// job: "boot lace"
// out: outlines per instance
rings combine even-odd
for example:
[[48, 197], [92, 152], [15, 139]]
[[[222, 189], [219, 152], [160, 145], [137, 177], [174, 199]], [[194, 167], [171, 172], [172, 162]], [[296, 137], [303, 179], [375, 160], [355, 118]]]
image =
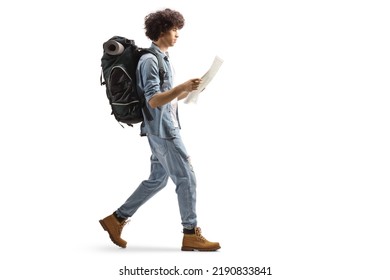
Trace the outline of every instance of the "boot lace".
[[125, 225], [129, 223], [130, 221], [131, 220], [126, 220], [121, 223], [120, 224], [118, 228], [118, 231], [119, 235], [120, 235]]
[[196, 227], [195, 230], [195, 234], [197, 237], [199, 239], [203, 241], [207, 241], [205, 237], [203, 237], [201, 233], [201, 229], [200, 227]]

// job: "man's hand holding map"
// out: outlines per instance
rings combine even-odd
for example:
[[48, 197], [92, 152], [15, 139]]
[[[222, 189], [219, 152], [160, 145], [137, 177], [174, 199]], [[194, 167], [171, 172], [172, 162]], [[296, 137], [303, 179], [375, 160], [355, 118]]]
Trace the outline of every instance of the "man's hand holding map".
[[223, 61], [220, 57], [216, 56], [209, 70], [201, 77], [202, 81], [198, 89], [189, 93], [187, 97], [184, 102], [187, 104], [190, 103], [194, 103], [196, 104], [200, 93], [202, 92], [215, 76], [223, 62]]

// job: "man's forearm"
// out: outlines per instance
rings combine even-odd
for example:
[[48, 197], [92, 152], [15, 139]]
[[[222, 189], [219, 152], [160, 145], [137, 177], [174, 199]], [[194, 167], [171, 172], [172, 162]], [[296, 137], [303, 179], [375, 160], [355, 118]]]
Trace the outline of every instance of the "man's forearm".
[[189, 92], [187, 91], [182, 92], [178, 97], [178, 100], [181, 100], [186, 98], [189, 94]]
[[163, 92], [156, 93], [149, 101], [149, 105], [153, 108], [156, 108], [164, 105], [170, 102], [176, 98], [181, 99], [183, 94], [185, 95], [185, 96], [189, 94], [187, 92], [182, 90], [181, 87], [175, 87], [170, 90]]
[[153, 108], [158, 108], [156, 107], [162, 106], [172, 101], [173, 99], [178, 98], [179, 100], [184, 98], [188, 96], [189, 92], [198, 89], [200, 82], [201, 84], [201, 79], [197, 78], [193, 79], [191, 79], [165, 92], [156, 93], [149, 101], [149, 105]]

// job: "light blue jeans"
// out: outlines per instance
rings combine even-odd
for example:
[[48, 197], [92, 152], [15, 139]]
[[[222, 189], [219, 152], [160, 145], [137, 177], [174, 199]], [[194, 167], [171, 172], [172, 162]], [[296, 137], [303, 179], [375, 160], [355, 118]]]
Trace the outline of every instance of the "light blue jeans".
[[181, 218], [183, 227], [187, 229], [192, 229], [197, 225], [196, 206], [196, 178], [190, 160], [178, 130], [177, 137], [170, 139], [165, 139], [152, 135], [147, 135], [152, 152], [151, 159], [151, 171], [149, 179], [142, 181], [140, 185], [117, 211], [118, 216], [123, 218], [132, 217], [137, 210], [141, 206], [158, 192], [166, 186], [170, 177], [176, 186], [176, 190]]

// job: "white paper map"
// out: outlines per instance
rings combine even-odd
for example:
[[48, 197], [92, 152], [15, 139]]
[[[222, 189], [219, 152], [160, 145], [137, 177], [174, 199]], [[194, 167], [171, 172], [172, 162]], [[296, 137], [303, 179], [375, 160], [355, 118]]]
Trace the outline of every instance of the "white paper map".
[[204, 90], [214, 77], [218, 71], [223, 62], [223, 61], [220, 57], [216, 56], [209, 70], [201, 77], [202, 81], [200, 84], [198, 89], [189, 93], [187, 97], [184, 102], [187, 104], [192, 103], [196, 104], [200, 93]]

